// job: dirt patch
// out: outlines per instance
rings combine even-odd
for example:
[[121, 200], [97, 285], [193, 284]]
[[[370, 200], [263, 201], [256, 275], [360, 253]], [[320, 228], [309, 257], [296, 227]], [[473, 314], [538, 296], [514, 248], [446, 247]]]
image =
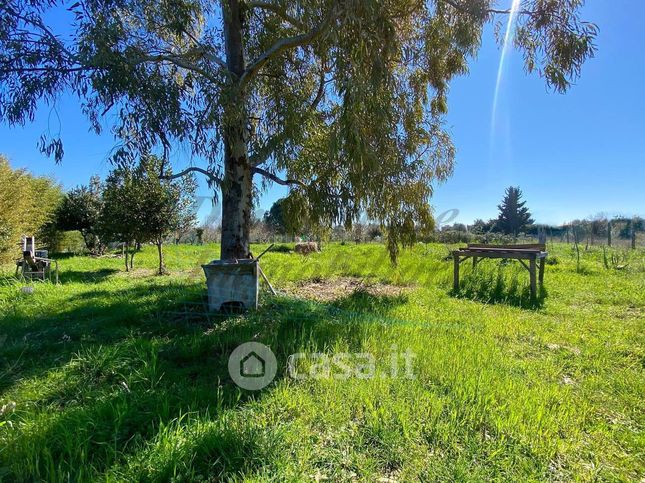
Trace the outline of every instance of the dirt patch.
[[413, 288], [407, 287], [396, 286], [354, 277], [344, 277], [333, 279], [312, 279], [299, 282], [286, 290], [293, 295], [304, 298], [324, 302], [329, 302], [349, 296], [356, 292], [364, 292], [374, 296], [398, 297], [409, 293]]

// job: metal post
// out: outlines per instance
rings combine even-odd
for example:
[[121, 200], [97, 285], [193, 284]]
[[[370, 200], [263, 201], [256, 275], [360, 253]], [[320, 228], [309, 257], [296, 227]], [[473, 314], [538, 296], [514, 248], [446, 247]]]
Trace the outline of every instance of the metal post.
[[536, 271], [536, 261], [535, 257], [530, 259], [529, 273], [530, 271], [530, 281], [531, 297], [536, 300], [537, 294]]
[[455, 292], [459, 292], [459, 266], [460, 264], [459, 255], [453, 253], [454, 265], [454, 273], [453, 288]]

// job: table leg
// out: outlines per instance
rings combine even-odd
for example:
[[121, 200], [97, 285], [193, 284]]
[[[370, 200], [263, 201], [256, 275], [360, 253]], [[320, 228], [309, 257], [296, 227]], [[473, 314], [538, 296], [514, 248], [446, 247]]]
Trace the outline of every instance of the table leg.
[[473, 269], [475, 269], [477, 265], [478, 261], [478, 258], [477, 257], [473, 257]]
[[530, 262], [529, 268], [530, 276], [530, 281], [531, 297], [536, 300], [537, 294], [536, 271], [536, 259], [531, 257]]
[[545, 258], [541, 258], [540, 260], [539, 271], [539, 283], [541, 287], [543, 285], [545, 268]]
[[460, 264], [459, 255], [457, 255], [453, 254], [454, 266], [454, 271], [453, 288], [456, 293], [459, 289], [459, 268]]

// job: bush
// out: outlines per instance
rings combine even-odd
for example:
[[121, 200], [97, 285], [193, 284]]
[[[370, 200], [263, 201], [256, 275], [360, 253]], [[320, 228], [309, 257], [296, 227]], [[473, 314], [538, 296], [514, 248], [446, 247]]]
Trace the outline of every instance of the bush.
[[53, 219], [56, 210], [62, 198], [62, 191], [55, 181], [46, 177], [36, 177], [24, 170], [11, 168], [7, 159], [0, 154], [0, 261], [7, 261], [20, 255], [20, 244], [22, 235], [34, 235], [39, 248], [43, 245], [42, 240], [37, 237], [42, 234], [41, 230]]

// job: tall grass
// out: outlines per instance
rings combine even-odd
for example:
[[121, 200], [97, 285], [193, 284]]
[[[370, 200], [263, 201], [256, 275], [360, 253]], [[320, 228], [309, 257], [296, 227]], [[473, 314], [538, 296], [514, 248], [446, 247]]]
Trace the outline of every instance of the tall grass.
[[[461, 292], [452, 294], [450, 247], [439, 245], [418, 246], [404, 253], [397, 268], [392, 266], [382, 245], [330, 245], [321, 253], [306, 257], [286, 252], [265, 254], [261, 264], [281, 296], [262, 295], [260, 311], [240, 316], [208, 317], [198, 309], [205, 291], [200, 265], [217, 256], [218, 246], [172, 246], [166, 255], [171, 277], [154, 276], [155, 252], [147, 246], [136, 258], [140, 268], [126, 275], [118, 258], [69, 257], [61, 261], [61, 286], [34, 282], [34, 294], [24, 293], [8, 274], [0, 283], [0, 478], [10, 481], [229, 481], [294, 481], [571, 480], [639, 480], [643, 478], [644, 314], [645, 310], [644, 251], [631, 252], [624, 270], [605, 269], [602, 250], [581, 251], [580, 271], [571, 246], [549, 246], [554, 264], [547, 266], [545, 289], [537, 305], [528, 303], [528, 273], [520, 265], [483, 261], [475, 270], [465, 267]], [[298, 352], [367, 352], [375, 357], [377, 378], [290, 380], [285, 371], [288, 355]], [[253, 340], [269, 345], [280, 365], [276, 381], [258, 393], [243, 391], [234, 384], [227, 371], [228, 356], [238, 344]], [[402, 295], [374, 295], [366, 291], [348, 293], [326, 304], [289, 296], [290, 287], [314, 278], [330, 280], [351, 276], [406, 288]], [[414, 352], [414, 378], [389, 375], [392, 352]]]

